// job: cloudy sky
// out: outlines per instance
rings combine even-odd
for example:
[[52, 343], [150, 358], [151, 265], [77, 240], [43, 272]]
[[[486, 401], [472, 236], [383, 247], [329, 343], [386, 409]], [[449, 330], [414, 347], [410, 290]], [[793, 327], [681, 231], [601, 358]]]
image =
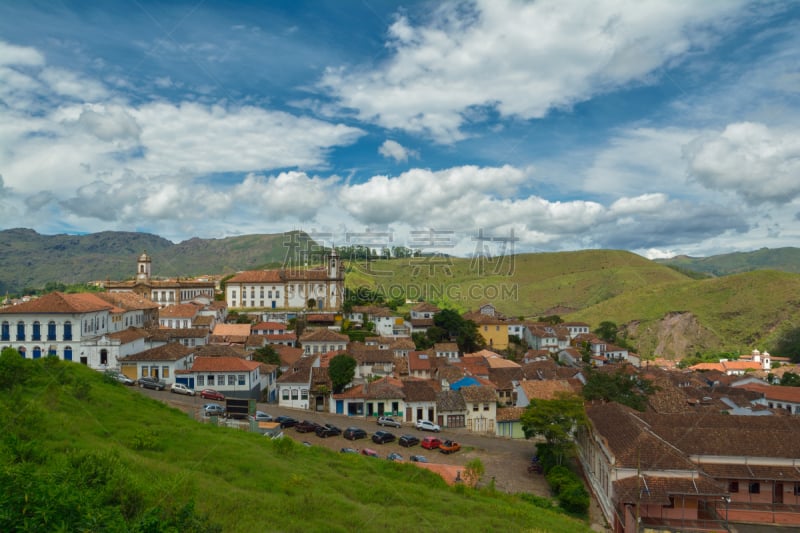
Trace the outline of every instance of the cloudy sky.
[[694, 1], [477, 0], [473, 2], [361, 0], [151, 2], [147, 0], [96, 2], [0, 2], [0, 228], [27, 227], [46, 234], [123, 230], [155, 233], [173, 241], [304, 229], [330, 244], [407, 245], [467, 255], [483, 244], [478, 235], [501, 242], [512, 238], [517, 252], [602, 248], [627, 249], [651, 258], [685, 254], [700, 256], [800, 244], [800, 4], [792, 2]]

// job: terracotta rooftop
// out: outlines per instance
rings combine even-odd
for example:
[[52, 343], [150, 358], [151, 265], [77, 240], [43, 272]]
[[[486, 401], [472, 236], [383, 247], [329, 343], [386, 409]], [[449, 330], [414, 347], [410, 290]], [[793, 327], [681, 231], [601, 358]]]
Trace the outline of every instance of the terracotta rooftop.
[[107, 335], [108, 338], [119, 340], [121, 344], [127, 344], [143, 338], [147, 338], [149, 334], [146, 330], [134, 327], [130, 327], [124, 330], [112, 333]]
[[551, 400], [557, 398], [559, 394], [567, 393], [573, 394], [576, 392], [567, 380], [530, 380], [522, 381], [519, 385], [526, 397], [530, 400], [536, 399], [541, 400]]
[[81, 293], [69, 294], [58, 292], [53, 292], [36, 299], [16, 305], [0, 308], [0, 314], [16, 314], [25, 313], [80, 314], [105, 310], [112, 311], [116, 306], [90, 293]]
[[196, 356], [207, 357], [228, 357], [245, 358], [250, 356], [243, 348], [226, 345], [218, 344], [208, 344], [195, 348]]
[[249, 372], [259, 367], [261, 363], [257, 361], [251, 361], [236, 357], [209, 357], [199, 356], [194, 359], [192, 367], [192, 372]]
[[349, 337], [326, 328], [316, 328], [314, 329], [308, 329], [304, 331], [300, 338], [300, 343], [317, 342], [342, 342], [349, 343]]
[[159, 310], [159, 318], [192, 318], [196, 316], [200, 310], [198, 306], [194, 304], [175, 304], [164, 307]]
[[208, 338], [209, 334], [207, 329], [197, 328], [161, 328], [147, 330], [151, 341], [158, 342], [169, 342], [175, 339], [192, 338], [196, 339], [201, 338], [205, 339]]
[[486, 386], [469, 386], [465, 387], [461, 387], [459, 391], [466, 402], [497, 402], [497, 396], [495, 391], [492, 387]]
[[213, 330], [213, 335], [218, 336], [241, 336], [246, 337], [251, 334], [251, 324], [217, 324]]
[[133, 292], [98, 292], [96, 296], [119, 307], [130, 310], [154, 310], [159, 308], [158, 304]]
[[179, 343], [174, 342], [150, 349], [118, 359], [121, 362], [146, 361], [175, 361], [193, 353], [195, 349], [186, 347]]

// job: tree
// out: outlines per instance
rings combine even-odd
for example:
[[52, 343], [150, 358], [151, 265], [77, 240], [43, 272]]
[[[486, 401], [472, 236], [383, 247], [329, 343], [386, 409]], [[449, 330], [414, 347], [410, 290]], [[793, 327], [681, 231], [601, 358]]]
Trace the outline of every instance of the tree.
[[477, 324], [473, 321], [464, 319], [457, 311], [450, 309], [444, 309], [434, 315], [434, 324], [446, 332], [448, 337], [455, 340], [459, 347], [460, 351], [469, 353], [477, 351], [485, 346], [485, 341], [479, 333]]
[[800, 375], [793, 372], [787, 372], [782, 375], [779, 385], [783, 386], [800, 387]]
[[608, 321], [602, 321], [598, 327], [594, 332], [599, 337], [604, 340], [611, 343], [617, 343], [618, 326], [614, 322]]
[[533, 399], [521, 417], [521, 424], [526, 437], [542, 436], [555, 455], [558, 464], [562, 464], [565, 459], [574, 453], [574, 446], [573, 433], [577, 428], [586, 424], [587, 420], [582, 399], [574, 394], [561, 393], [555, 399], [549, 400]]
[[777, 341], [773, 351], [780, 356], [789, 357], [792, 363], [796, 363], [800, 362], [800, 327], [796, 327], [783, 332]]
[[254, 351], [253, 354], [253, 360], [264, 363], [268, 364], [277, 365], [279, 368], [281, 364], [279, 353], [271, 346], [267, 345]]
[[644, 411], [647, 404], [647, 397], [654, 392], [655, 388], [650, 381], [635, 375], [630, 375], [621, 370], [611, 374], [588, 369], [586, 379], [586, 383], [582, 390], [585, 400], [602, 400], [607, 402], [614, 401], [640, 411]]
[[547, 323], [553, 325], [562, 324], [565, 321], [558, 315], [550, 315], [548, 316], [543, 316], [538, 318], [539, 322]]
[[351, 382], [355, 374], [355, 369], [357, 365], [357, 361], [352, 357], [346, 354], [340, 354], [333, 357], [329, 363], [328, 373], [332, 383], [334, 393], [341, 393], [345, 386]]

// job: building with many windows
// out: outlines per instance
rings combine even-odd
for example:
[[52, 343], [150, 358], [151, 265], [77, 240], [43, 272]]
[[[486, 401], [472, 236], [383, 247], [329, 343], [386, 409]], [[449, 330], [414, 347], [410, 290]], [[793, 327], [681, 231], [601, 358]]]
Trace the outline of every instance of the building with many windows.
[[184, 303], [197, 299], [204, 299], [210, 302], [214, 299], [216, 283], [212, 280], [206, 279], [153, 279], [151, 275], [152, 267], [152, 258], [145, 252], [138, 257], [135, 279], [125, 281], [107, 281], [103, 284], [105, 289], [110, 292], [133, 292], [157, 303], [162, 307]]
[[326, 258], [326, 266], [317, 268], [288, 268], [269, 270], [242, 271], [225, 282], [225, 299], [229, 308], [248, 309], [303, 309], [309, 307], [320, 310], [338, 310], [343, 303], [344, 291], [344, 270], [336, 252], [332, 251]]

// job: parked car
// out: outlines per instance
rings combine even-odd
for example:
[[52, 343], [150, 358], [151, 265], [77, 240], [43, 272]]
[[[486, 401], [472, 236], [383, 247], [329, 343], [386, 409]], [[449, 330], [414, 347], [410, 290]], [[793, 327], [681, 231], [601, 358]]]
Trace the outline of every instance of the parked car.
[[428, 449], [438, 449], [442, 442], [439, 438], [435, 437], [424, 437], [421, 442], [421, 447]]
[[116, 370], [106, 370], [106, 375], [113, 380], [118, 381], [124, 385], [132, 385], [136, 383], [136, 382], [121, 372], [117, 372]]
[[395, 435], [387, 431], [376, 431], [372, 437], [372, 441], [378, 444], [384, 444], [389, 442], [393, 442], [396, 438]]
[[146, 376], [139, 379], [138, 383], [141, 388], [145, 388], [162, 391], [166, 388], [167, 383], [156, 378], [148, 376]]
[[332, 436], [336, 436], [341, 435], [342, 431], [334, 425], [330, 424], [325, 424], [316, 428], [315, 432], [318, 437], [326, 438]]
[[375, 450], [368, 448], [364, 448], [361, 450], [361, 454], [366, 456], [373, 457], [379, 457], [379, 454]]
[[274, 421], [279, 423], [281, 428], [285, 428], [294, 427], [298, 422], [297, 420], [291, 417], [287, 416], [278, 416]]
[[440, 432], [441, 430], [439, 425], [427, 420], [417, 420], [415, 424], [416, 429], [426, 431]]
[[343, 433], [344, 438], [351, 440], [355, 440], [364, 438], [368, 437], [366, 431], [360, 428], [356, 427], [347, 427]]
[[407, 434], [403, 434], [398, 440], [398, 445], [405, 447], [409, 447], [414, 446], [420, 443], [419, 438], [413, 435]]
[[426, 457], [422, 455], [413, 455], [409, 457], [412, 462], [427, 463], [428, 463], [428, 461]]
[[391, 461], [402, 462], [403, 458], [401, 454], [394, 452], [391, 453], [387, 455], [387, 459]]
[[225, 408], [223, 405], [212, 403], [206, 404], [202, 406], [204, 416], [225, 416]]
[[377, 419], [377, 424], [381, 426], [385, 426], [399, 428], [402, 426], [401, 422], [392, 417], [388, 416], [382, 416]]
[[340, 453], [353, 454], [357, 454], [359, 453], [357, 449], [352, 448], [348, 447], [344, 447], [340, 449]]
[[273, 422], [273, 417], [267, 413], [259, 410], [257, 410], [254, 415], [252, 415], [249, 417], [257, 421], [269, 422]]
[[203, 389], [200, 393], [201, 398], [213, 400], [218, 401], [225, 401], [225, 395], [213, 389]]
[[460, 444], [454, 441], [450, 440], [446, 440], [440, 444], [439, 449], [441, 453], [446, 454], [454, 453], [460, 450]]
[[304, 420], [294, 425], [295, 429], [298, 433], [304, 433], [315, 432], [320, 425], [315, 422], [308, 420]]
[[182, 394], [191, 396], [195, 396], [195, 391], [183, 384], [179, 383], [173, 383], [170, 388], [170, 391], [173, 393]]

